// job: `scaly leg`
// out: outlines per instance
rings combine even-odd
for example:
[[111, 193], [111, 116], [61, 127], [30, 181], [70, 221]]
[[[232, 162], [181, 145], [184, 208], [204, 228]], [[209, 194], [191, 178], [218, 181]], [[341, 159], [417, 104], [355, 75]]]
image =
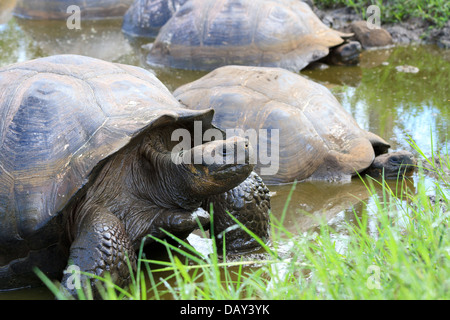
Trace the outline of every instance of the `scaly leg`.
[[[79, 229], [76, 237], [71, 246], [70, 250], [69, 263], [67, 267], [61, 283], [70, 295], [77, 296], [77, 283], [74, 282], [76, 276], [70, 272], [73, 270], [77, 270], [104, 277], [106, 272], [110, 273], [112, 279], [114, 283], [122, 287], [130, 284], [131, 278], [130, 271], [128, 265], [129, 262], [134, 270], [136, 267], [136, 256], [128, 236], [122, 223], [118, 218], [105, 209], [99, 211], [94, 214], [86, 216]], [[99, 297], [96, 285], [99, 281], [94, 279], [90, 279], [91, 286], [95, 297]], [[80, 275], [81, 288], [86, 288], [86, 276]]]
[[245, 231], [241, 228], [236, 226], [236, 222], [227, 214], [227, 211], [246, 227], [265, 242], [269, 241], [269, 222], [270, 200], [269, 191], [267, 187], [256, 173], [252, 172], [248, 178], [242, 183], [228, 192], [215, 196], [210, 197], [204, 204], [204, 208], [209, 211], [209, 207], [212, 202], [213, 206], [213, 215], [214, 233], [218, 250], [222, 250], [223, 244], [223, 235], [225, 232], [225, 240], [226, 252], [231, 253], [253, 250], [259, 247], [258, 242]]

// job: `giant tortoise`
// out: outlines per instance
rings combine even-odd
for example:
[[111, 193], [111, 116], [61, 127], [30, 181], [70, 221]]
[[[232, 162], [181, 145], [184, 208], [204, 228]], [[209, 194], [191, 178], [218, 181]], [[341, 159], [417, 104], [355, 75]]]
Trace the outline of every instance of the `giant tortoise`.
[[[181, 107], [168, 90], [152, 73], [134, 66], [115, 64], [92, 58], [74, 55], [59, 55], [19, 63], [0, 69], [0, 290], [32, 285], [37, 279], [32, 271], [35, 266], [52, 278], [61, 279], [64, 270], [76, 266], [82, 271], [101, 276], [108, 271], [119, 285], [126, 285], [130, 279], [127, 256], [132, 266], [136, 265], [135, 251], [148, 234], [159, 238], [167, 236], [162, 229], [179, 237], [184, 237], [201, 225], [209, 227], [209, 210], [211, 203], [218, 216], [214, 227], [216, 236], [236, 223], [224, 212], [228, 211], [262, 238], [268, 238], [268, 213], [270, 202], [268, 189], [252, 170], [249, 160], [249, 147], [245, 139], [233, 138], [196, 144], [186, 141], [193, 148], [172, 149], [181, 143], [171, 136], [177, 129], [190, 133], [197, 127], [206, 132], [211, 126], [214, 110], [194, 111]], [[232, 230], [226, 236], [227, 247], [231, 250], [250, 250], [257, 245], [256, 241], [242, 232]], [[227, 161], [206, 162], [204, 158], [190, 160], [208, 147], [221, 157], [227, 157]], [[71, 295], [77, 295], [73, 286], [71, 273], [66, 273], [61, 283]], [[239, 144], [245, 152], [231, 153]]]
[[[351, 36], [328, 28], [323, 24], [306, 3], [296, 0], [188, 0], [160, 30], [148, 54], [147, 62], [152, 65], [162, 65], [180, 69], [211, 70], [224, 65], [239, 65], [281, 67], [298, 72], [312, 62], [327, 56], [331, 47], [335, 47], [344, 43], [344, 38]], [[357, 41], [345, 44], [346, 50], [338, 50], [345, 61], [354, 64], [358, 59], [361, 47]]]
[[124, 15], [123, 19], [122, 30], [127, 34], [131, 36], [145, 37], [148, 38], [154, 38], [162, 27], [187, 0], [135, 0]]
[[[252, 145], [259, 144], [255, 170], [268, 185], [310, 179], [333, 180], [347, 180], [352, 176], [369, 168], [374, 176], [384, 171], [385, 177], [396, 177], [408, 168], [407, 173], [412, 169], [415, 162], [411, 153], [404, 151], [385, 154], [391, 146], [380, 137], [360, 128], [356, 121], [340, 104], [330, 91], [324, 86], [284, 69], [274, 68], [239, 66], [227, 66], [216, 69], [198, 80], [175, 89], [174, 96], [187, 107], [198, 110], [212, 108], [216, 111], [213, 123], [223, 130], [237, 128], [250, 137], [254, 134], [258, 135]], [[268, 131], [260, 134], [260, 129]]]
[[14, 14], [19, 17], [28, 19], [47, 20], [64, 20], [71, 16], [74, 12], [71, 6], [77, 6], [80, 10], [80, 19], [87, 19], [121, 18], [132, 3], [133, 0], [58, 0], [17, 0], [17, 2]]

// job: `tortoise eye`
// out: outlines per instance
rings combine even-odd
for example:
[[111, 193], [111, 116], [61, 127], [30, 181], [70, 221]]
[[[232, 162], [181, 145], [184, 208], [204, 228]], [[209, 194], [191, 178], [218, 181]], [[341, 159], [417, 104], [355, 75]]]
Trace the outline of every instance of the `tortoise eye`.
[[390, 157], [390, 162], [396, 164], [400, 164], [402, 163], [401, 159], [400, 159], [397, 157], [392, 157], [391, 159]]

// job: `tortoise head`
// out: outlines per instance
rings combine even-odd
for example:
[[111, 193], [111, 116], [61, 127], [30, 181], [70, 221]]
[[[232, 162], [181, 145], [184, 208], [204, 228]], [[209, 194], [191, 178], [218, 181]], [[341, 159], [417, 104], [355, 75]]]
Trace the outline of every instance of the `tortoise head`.
[[367, 170], [368, 174], [374, 177], [378, 177], [382, 175], [387, 179], [395, 179], [399, 177], [411, 175], [414, 171], [417, 163], [415, 158], [411, 152], [405, 151], [396, 151], [398, 152], [387, 153], [376, 156], [371, 166]]
[[[146, 162], [149, 166], [149, 181], [153, 187], [146, 189], [159, 190], [158, 198], [163, 200], [166, 205], [176, 205], [188, 209], [195, 208], [204, 200], [210, 196], [225, 192], [235, 187], [244, 181], [252, 171], [254, 166], [250, 161], [252, 150], [245, 138], [235, 137], [224, 140], [223, 132], [217, 129], [211, 128], [211, 123], [207, 121], [202, 123], [207, 125], [196, 133], [191, 121], [167, 124], [149, 131], [141, 142], [140, 154], [144, 156]], [[216, 134], [207, 142], [203, 143], [204, 133], [209, 130], [215, 130]]]
[[[189, 185], [190, 193], [197, 196], [206, 197], [225, 192], [235, 187], [244, 181], [249, 175], [253, 169], [254, 165], [250, 163], [250, 157], [252, 150], [247, 140], [239, 137], [233, 137], [225, 140], [216, 140], [199, 145], [172, 157], [172, 161], [179, 164], [185, 173], [183, 177]], [[179, 157], [181, 161], [177, 161], [175, 157]]]
[[330, 55], [329, 59], [332, 64], [339, 65], [357, 65], [360, 59], [360, 54], [362, 50], [360, 42], [355, 41], [349, 41], [331, 49], [330, 51]]

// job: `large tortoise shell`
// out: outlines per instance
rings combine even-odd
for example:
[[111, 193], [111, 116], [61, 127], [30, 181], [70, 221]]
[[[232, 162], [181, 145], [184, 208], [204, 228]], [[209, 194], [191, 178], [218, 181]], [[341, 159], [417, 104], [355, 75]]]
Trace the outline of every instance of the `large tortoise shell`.
[[326, 27], [313, 12], [307, 4], [297, 0], [188, 0], [162, 28], [154, 42], [148, 57], [148, 62], [152, 64], [160, 64], [182, 69], [190, 69], [211, 70], [220, 66], [233, 64], [244, 65], [274, 67], [281, 67], [296, 71], [300, 70], [311, 62], [328, 55], [329, 48], [340, 44], [344, 41], [341, 33]]
[[[197, 80], [175, 90], [174, 95], [181, 103], [189, 108], [199, 110], [214, 107], [215, 113], [213, 124], [223, 130], [238, 128], [246, 131], [253, 128], [259, 134], [260, 129], [268, 131], [267, 136], [259, 135], [257, 143], [257, 163], [255, 170], [267, 184], [287, 183], [296, 180], [313, 179], [338, 180], [346, 179], [370, 166], [375, 156], [374, 145], [380, 146], [383, 151], [389, 149], [389, 144], [380, 137], [361, 128], [353, 117], [342, 106], [327, 88], [288, 70], [277, 68], [238, 66], [226, 66], [217, 69]], [[270, 154], [272, 148], [280, 153], [271, 156], [275, 160], [278, 155], [278, 171], [274, 174], [263, 175], [262, 168], [270, 167], [273, 163], [265, 164], [261, 162], [261, 151]], [[270, 134], [273, 129], [279, 130], [279, 139], [272, 139]], [[259, 150], [262, 143], [267, 143], [267, 150]]]
[[43, 238], [50, 239], [54, 230], [43, 236], [41, 229], [57, 216], [79, 191], [88, 187], [91, 176], [109, 157], [135, 139], [140, 139], [141, 134], [146, 134], [154, 127], [177, 122], [200, 120], [206, 125], [212, 121], [213, 111], [191, 111], [181, 107], [168, 90], [151, 72], [137, 67], [111, 63], [88, 57], [72, 55], [58, 55], [19, 63], [0, 69], [0, 266], [5, 264], [5, 252], [14, 247], [25, 254], [31, 247], [42, 245]]
[[161, 28], [176, 12], [181, 6], [189, 0], [135, 0], [125, 14], [123, 18], [122, 30], [128, 35], [133, 36], [152, 38], [155, 38]]
[[14, 11], [15, 15], [24, 18], [31, 19], [46, 20], [50, 19], [63, 20], [71, 16], [72, 12], [67, 12], [70, 6], [74, 5], [80, 7], [81, 19], [96, 19], [118, 17], [122, 17], [133, 1], [133, 0], [60, 0], [18, 0]]

